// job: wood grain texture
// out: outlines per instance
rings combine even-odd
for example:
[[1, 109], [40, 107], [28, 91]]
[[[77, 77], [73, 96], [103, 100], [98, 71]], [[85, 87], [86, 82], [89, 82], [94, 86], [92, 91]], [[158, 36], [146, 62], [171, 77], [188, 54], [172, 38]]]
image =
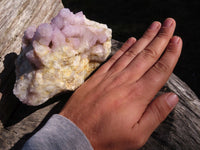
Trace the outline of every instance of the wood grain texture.
[[[63, 6], [60, 0], [0, 0], [0, 57], [0, 80], [1, 78], [0, 92], [2, 93], [0, 103], [0, 149], [4, 150], [11, 149], [20, 149], [26, 140], [33, 134], [39, 130], [52, 115], [59, 112], [72, 93], [64, 93], [56, 96], [44, 104], [36, 107], [27, 106], [20, 103], [18, 99], [13, 95], [12, 90], [15, 82], [14, 63], [15, 60], [20, 51], [21, 44], [21, 40], [24, 30], [31, 25], [37, 25], [44, 22], [49, 22], [50, 20]], [[168, 81], [158, 94], [160, 94], [171, 91], [179, 95], [180, 101], [174, 110], [152, 135], [144, 147], [140, 148], [143, 150], [174, 150], [195, 150], [200, 149], [200, 101], [190, 88], [176, 76], [172, 74]], [[112, 39], [112, 55], [119, 49], [122, 43]]]

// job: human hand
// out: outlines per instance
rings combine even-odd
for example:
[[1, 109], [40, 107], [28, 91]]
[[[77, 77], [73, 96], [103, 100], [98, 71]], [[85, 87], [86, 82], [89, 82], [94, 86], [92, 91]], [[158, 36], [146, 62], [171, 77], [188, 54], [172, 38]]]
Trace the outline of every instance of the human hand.
[[181, 52], [182, 46], [182, 42], [181, 38], [173, 35], [175, 28], [175, 21], [171, 18], [167, 18], [161, 27], [160, 22], [153, 22], [152, 24], [138, 41], [134, 38], [130, 38], [114, 56], [113, 56], [102, 66], [81, 86], [74, 93], [64, 107], [60, 114], [66, 117], [75, 123], [85, 134], [90, 141], [94, 149], [137, 149], [144, 145], [152, 133], [167, 116], [177, 103], [179, 98], [173, 93], [167, 93], [152, 100], [161, 87], [166, 83], [176, 64]]

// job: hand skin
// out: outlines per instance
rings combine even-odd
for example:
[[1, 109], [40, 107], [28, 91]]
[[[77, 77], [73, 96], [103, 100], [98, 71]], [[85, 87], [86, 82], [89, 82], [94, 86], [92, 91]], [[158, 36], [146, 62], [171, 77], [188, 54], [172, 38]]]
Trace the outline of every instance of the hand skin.
[[82, 130], [89, 140], [95, 150], [102, 149], [116, 150], [137, 149], [143, 146], [153, 132], [172, 110], [178, 102], [178, 97], [172, 93], [167, 93], [153, 99], [156, 94], [167, 81], [175, 66], [181, 53], [182, 45], [182, 41], [180, 37], [173, 35], [175, 28], [175, 20], [167, 17], [162, 26], [160, 22], [155, 21], [151, 25], [140, 39], [136, 41], [136, 39], [132, 37], [128, 39], [120, 49], [103, 65], [81, 86], [74, 93], [64, 107], [60, 114], [66, 117], [72, 121]]

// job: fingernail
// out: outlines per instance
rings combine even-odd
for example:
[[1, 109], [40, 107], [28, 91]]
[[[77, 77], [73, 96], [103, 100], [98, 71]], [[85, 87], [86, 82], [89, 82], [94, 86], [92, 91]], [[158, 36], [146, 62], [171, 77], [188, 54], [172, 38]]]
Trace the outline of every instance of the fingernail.
[[178, 102], [178, 96], [175, 94], [173, 93], [171, 93], [167, 96], [166, 101], [170, 108], [173, 108]]
[[153, 22], [150, 26], [149, 28], [152, 30], [154, 30], [158, 29], [159, 25], [159, 23], [157, 22]]
[[172, 25], [173, 21], [172, 20], [168, 18], [168, 19], [165, 20], [163, 24], [164, 27], [170, 27]]
[[171, 38], [171, 43], [178, 44], [180, 40], [181, 39], [177, 36], [175, 36]]

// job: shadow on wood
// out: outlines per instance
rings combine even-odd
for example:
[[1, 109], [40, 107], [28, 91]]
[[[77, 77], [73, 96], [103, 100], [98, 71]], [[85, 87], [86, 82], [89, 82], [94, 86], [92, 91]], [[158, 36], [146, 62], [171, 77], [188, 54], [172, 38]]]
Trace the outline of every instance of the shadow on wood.
[[60, 102], [56, 104], [48, 113], [39, 125], [38, 127], [37, 125], [37, 129], [36, 127], [33, 132], [26, 134], [21, 138], [20, 139], [11, 149], [12, 150], [21, 150], [21, 149], [27, 140], [34, 134], [43, 127], [50, 117], [54, 114], [59, 113], [65, 104], [68, 99], [71, 95], [71, 93], [68, 95], [65, 94], [61, 96], [64, 97], [63, 99], [59, 101]]
[[2, 94], [0, 102], [0, 119], [5, 127], [11, 126], [19, 122], [23, 119], [39, 109], [40, 109], [49, 105], [59, 100], [64, 99], [69, 99], [66, 97], [70, 97], [72, 92], [62, 93], [57, 95], [49, 100], [45, 103], [41, 105], [37, 106], [28, 106], [24, 104], [21, 103], [18, 99], [13, 93], [13, 89], [15, 81], [15, 58], [18, 56], [14, 53], [9, 53], [11, 54], [7, 54], [4, 61], [4, 69], [2, 73], [0, 74], [0, 78], [1, 82], [0, 91]]
[[17, 107], [20, 103], [16, 97], [13, 94], [12, 90], [15, 82], [15, 78], [14, 65], [15, 60], [17, 57], [16, 53], [11, 53], [6, 55], [3, 64], [4, 62], [4, 69], [0, 75], [1, 84], [0, 87], [0, 91], [2, 95], [1, 97], [0, 104], [0, 119], [5, 126], [6, 126], [8, 120]]

